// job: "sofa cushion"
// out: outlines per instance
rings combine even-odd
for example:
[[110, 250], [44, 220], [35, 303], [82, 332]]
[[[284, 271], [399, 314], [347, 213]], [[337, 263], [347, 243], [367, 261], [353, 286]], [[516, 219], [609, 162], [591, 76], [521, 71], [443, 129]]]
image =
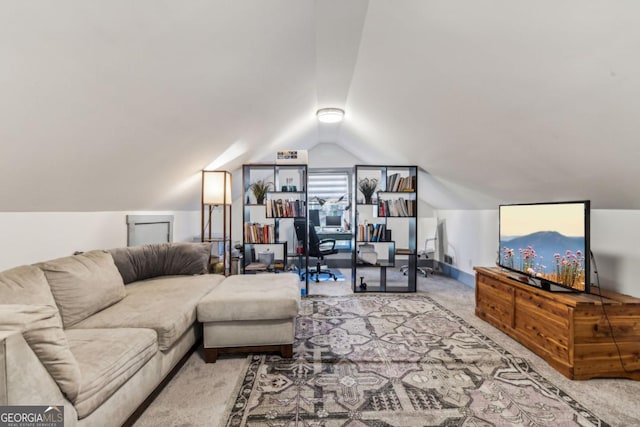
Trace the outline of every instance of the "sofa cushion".
[[122, 299], [126, 294], [123, 281], [115, 265], [111, 255], [107, 252], [98, 250], [35, 264], [43, 270], [61, 314], [64, 327], [67, 328]]
[[0, 301], [4, 304], [35, 304], [55, 306], [54, 298], [48, 283], [42, 270], [34, 266], [20, 266], [0, 273]]
[[11, 330], [21, 332], [28, 344], [60, 388], [70, 401], [74, 401], [78, 395], [81, 378], [79, 366], [71, 351], [64, 332], [57, 308], [51, 305], [2, 304], [0, 308], [0, 330]]
[[160, 244], [152, 244], [134, 247], [110, 249], [112, 255], [125, 284], [160, 276], [175, 275], [193, 275], [207, 273], [211, 249], [211, 243], [164, 243]]
[[298, 314], [300, 301], [299, 275], [289, 273], [280, 274], [238, 275], [229, 277], [199, 302], [197, 310], [197, 317], [199, 321], [203, 322], [218, 321], [216, 322], [247, 320], [269, 320], [293, 318]]
[[73, 328], [109, 328], [128, 327], [153, 329], [157, 332], [159, 348], [164, 351], [170, 349], [173, 344], [196, 320], [196, 306], [199, 300], [225, 279], [222, 275], [207, 274], [196, 276], [169, 276], [140, 281], [127, 285], [127, 296], [116, 304], [76, 324]]
[[83, 418], [90, 414], [116, 391], [157, 353], [156, 333], [151, 329], [120, 328], [116, 329], [70, 329], [66, 331], [70, 347], [78, 362], [81, 374], [81, 381], [78, 395], [74, 403], [79, 418]]

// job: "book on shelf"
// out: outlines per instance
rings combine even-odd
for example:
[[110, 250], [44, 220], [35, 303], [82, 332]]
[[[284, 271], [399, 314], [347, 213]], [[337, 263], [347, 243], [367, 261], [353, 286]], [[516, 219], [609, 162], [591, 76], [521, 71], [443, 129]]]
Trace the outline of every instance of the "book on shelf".
[[415, 216], [416, 208], [416, 200], [407, 200], [401, 197], [402, 198], [387, 200], [381, 200], [379, 203], [378, 212], [378, 216], [383, 217], [410, 217]]
[[398, 173], [394, 173], [389, 175], [387, 179], [387, 183], [386, 192], [410, 192], [415, 191], [416, 176], [402, 176]]
[[360, 224], [358, 227], [358, 241], [363, 242], [381, 242], [386, 241], [387, 232], [386, 231], [386, 224], [375, 223], [377, 224]]
[[301, 217], [305, 216], [306, 207], [304, 200], [285, 200], [281, 199], [266, 199], [266, 215], [270, 218], [284, 218]]
[[246, 223], [245, 222], [244, 227], [245, 243], [255, 243], [264, 244], [275, 243], [274, 228], [274, 224]]

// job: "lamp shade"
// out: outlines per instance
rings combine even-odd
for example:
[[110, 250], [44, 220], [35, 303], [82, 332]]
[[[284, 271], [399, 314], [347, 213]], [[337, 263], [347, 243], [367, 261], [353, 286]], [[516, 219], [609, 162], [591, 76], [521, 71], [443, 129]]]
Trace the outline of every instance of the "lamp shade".
[[323, 123], [335, 123], [340, 122], [343, 118], [345, 113], [344, 110], [337, 108], [323, 108], [318, 110], [316, 114], [319, 121]]
[[227, 171], [203, 171], [202, 180], [202, 204], [219, 205], [229, 205], [232, 203], [231, 190], [231, 174]]

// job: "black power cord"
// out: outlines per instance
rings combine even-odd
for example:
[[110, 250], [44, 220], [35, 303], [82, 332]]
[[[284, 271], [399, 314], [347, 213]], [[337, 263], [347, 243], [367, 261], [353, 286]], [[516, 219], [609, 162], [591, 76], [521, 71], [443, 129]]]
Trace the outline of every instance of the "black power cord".
[[628, 371], [623, 362], [621, 351], [618, 343], [615, 337], [611, 323], [605, 308], [605, 306], [601, 292], [601, 290], [598, 271], [593, 252], [590, 251], [590, 256], [593, 267], [593, 271], [595, 275], [596, 279], [596, 283], [595, 287], [598, 289], [598, 293], [595, 295], [598, 295], [601, 303], [601, 308], [608, 325], [610, 335], [614, 344], [616, 348], [621, 367], [625, 373], [630, 374], [634, 371]]

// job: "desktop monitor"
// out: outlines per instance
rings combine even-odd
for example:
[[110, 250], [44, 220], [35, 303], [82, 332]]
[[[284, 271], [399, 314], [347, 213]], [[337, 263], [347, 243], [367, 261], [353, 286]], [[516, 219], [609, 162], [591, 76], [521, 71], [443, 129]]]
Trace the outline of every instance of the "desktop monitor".
[[320, 227], [321, 226], [320, 222], [320, 218], [319, 213], [321, 212], [317, 209], [310, 209], [309, 212], [309, 218], [310, 224], [316, 227]]
[[341, 227], [342, 223], [342, 217], [338, 215], [337, 216], [333, 216], [329, 215], [330, 216], [326, 216], [326, 218], [325, 223], [327, 227]]

